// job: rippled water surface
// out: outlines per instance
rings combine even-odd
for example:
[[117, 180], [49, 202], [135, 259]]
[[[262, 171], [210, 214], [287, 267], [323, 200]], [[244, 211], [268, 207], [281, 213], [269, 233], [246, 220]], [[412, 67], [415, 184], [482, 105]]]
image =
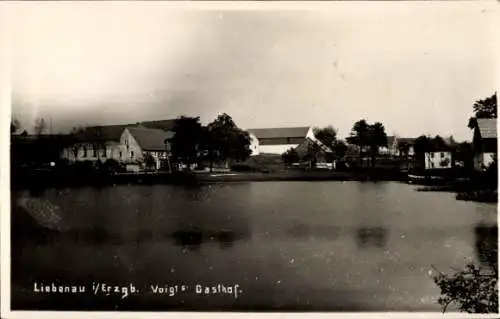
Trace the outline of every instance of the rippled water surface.
[[[496, 240], [496, 205], [459, 201], [450, 193], [416, 192], [414, 186], [397, 183], [317, 182], [253, 182], [192, 187], [160, 185], [152, 186], [118, 186], [100, 189], [90, 188], [45, 191], [36, 198], [52, 203], [71, 231], [64, 235], [13, 243], [13, 307], [43, 307], [51, 302], [53, 295], [32, 294], [32, 282], [77, 281], [90, 283], [97, 281], [120, 284], [133, 283], [142, 290], [139, 295], [112, 301], [113, 308], [170, 309], [240, 309], [321, 310], [428, 311], [441, 310], [435, 301], [439, 293], [430, 276], [433, 267], [445, 271], [453, 267], [462, 267], [468, 259], [479, 259], [481, 242]], [[230, 287], [239, 284], [241, 294], [236, 298], [229, 296], [207, 296], [195, 293], [160, 296], [151, 292], [150, 285], [209, 285], [224, 284]], [[91, 303], [80, 302], [77, 307], [92, 307]], [[29, 193], [20, 193], [17, 197], [27, 197]]]

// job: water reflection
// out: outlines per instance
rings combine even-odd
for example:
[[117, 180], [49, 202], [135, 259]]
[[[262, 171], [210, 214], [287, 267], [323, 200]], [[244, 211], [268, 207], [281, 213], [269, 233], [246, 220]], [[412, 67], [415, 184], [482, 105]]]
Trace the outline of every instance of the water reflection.
[[337, 238], [339, 234], [339, 227], [327, 226], [323, 225], [319, 226], [310, 226], [303, 223], [296, 223], [286, 231], [289, 237], [296, 238], [309, 239], [307, 238], [325, 239], [332, 240]]
[[215, 232], [205, 231], [205, 232], [200, 229], [194, 229], [190, 230], [182, 230], [174, 232], [171, 236], [174, 240], [174, 244], [178, 246], [192, 250], [198, 250], [203, 243], [216, 242], [218, 243], [220, 248], [225, 249], [233, 247], [235, 242], [241, 240], [247, 239], [249, 236], [249, 232], [241, 232], [226, 230]]
[[357, 244], [360, 249], [375, 248], [382, 248], [386, 246], [388, 238], [388, 230], [384, 227], [365, 227], [357, 229], [356, 235]]
[[475, 251], [478, 259], [481, 263], [486, 264], [496, 264], [498, 260], [498, 254], [497, 256], [498, 246], [498, 228], [499, 227], [481, 224], [474, 227], [475, 241]]
[[169, 241], [173, 240], [173, 244], [191, 250], [197, 250], [205, 243], [218, 243], [221, 249], [225, 249], [233, 247], [235, 242], [248, 239], [250, 233], [246, 231], [233, 231], [229, 230], [213, 231], [204, 231], [198, 228], [185, 230], [178, 230], [170, 233], [154, 233], [150, 230], [141, 230], [129, 236], [123, 233], [116, 232], [112, 232], [100, 227], [92, 227], [94, 228], [83, 230], [75, 230], [65, 233], [54, 234], [49, 240], [37, 242], [43, 246], [55, 240], [69, 241], [75, 243], [82, 243], [88, 246], [100, 246], [106, 244], [121, 245], [131, 243], [136, 245], [154, 242]]

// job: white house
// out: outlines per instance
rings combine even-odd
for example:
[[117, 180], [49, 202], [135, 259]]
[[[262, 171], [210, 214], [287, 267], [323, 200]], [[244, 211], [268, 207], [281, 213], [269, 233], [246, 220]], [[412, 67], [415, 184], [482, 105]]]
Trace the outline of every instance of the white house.
[[124, 159], [125, 150], [124, 146], [120, 144], [120, 138], [123, 131], [128, 125], [113, 125], [109, 126], [99, 126], [89, 127], [75, 135], [75, 143], [71, 146], [64, 149], [63, 152], [62, 157], [72, 162], [85, 161], [100, 161], [104, 162], [108, 159], [113, 159], [120, 162]]
[[474, 130], [473, 142], [474, 156], [474, 168], [477, 170], [481, 170], [488, 167], [494, 161], [497, 156], [497, 119], [477, 119], [477, 125]]
[[448, 169], [453, 167], [453, 157], [454, 151], [457, 146], [452, 137], [442, 139], [437, 139], [432, 140], [428, 150], [424, 155], [425, 157], [425, 169]]
[[428, 169], [438, 169], [451, 168], [452, 166], [452, 154], [451, 152], [446, 150], [441, 150], [443, 151], [438, 151], [426, 152], [425, 155], [425, 168]]
[[251, 144], [250, 148], [252, 152], [252, 156], [263, 153], [272, 154], [282, 154], [288, 150], [296, 147], [309, 137], [314, 139], [314, 135], [312, 127], [306, 126], [308, 127], [294, 127], [272, 128], [249, 129], [251, 140]]

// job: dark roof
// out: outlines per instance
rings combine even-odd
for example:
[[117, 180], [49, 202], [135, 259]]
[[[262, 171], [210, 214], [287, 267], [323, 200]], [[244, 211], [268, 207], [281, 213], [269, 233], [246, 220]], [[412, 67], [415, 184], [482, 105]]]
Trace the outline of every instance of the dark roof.
[[451, 143], [449, 139], [443, 138], [439, 139], [433, 138], [429, 143], [429, 147], [428, 152], [446, 152], [451, 151], [454, 145], [455, 144]]
[[314, 143], [319, 146], [320, 150], [326, 153], [333, 153], [333, 151], [330, 147], [326, 145], [318, 139], [316, 137], [314, 140], [310, 138], [307, 138], [307, 140], [312, 141], [310, 142]]
[[128, 130], [137, 142], [143, 151], [165, 151], [165, 140], [172, 137], [173, 132], [168, 132], [161, 129], [153, 129], [141, 127], [127, 127]]
[[311, 127], [284, 127], [282, 128], [271, 128], [249, 129], [248, 132], [249, 132], [257, 137], [257, 139], [272, 138], [286, 138], [303, 137], [305, 138], [310, 128]]
[[96, 140], [115, 141], [119, 141], [122, 133], [125, 128], [132, 126], [131, 124], [127, 124], [123, 125], [119, 125], [99, 126], [86, 127], [83, 131], [76, 134], [76, 139], [80, 141], [92, 141]]
[[309, 151], [309, 147], [315, 145], [319, 148], [317, 149], [319, 153], [333, 153], [333, 152], [328, 146], [324, 145], [321, 141], [317, 140], [314, 140], [310, 138], [305, 138], [303, 142], [296, 147], [296, 151], [297, 151], [300, 157], [301, 157], [305, 156], [308, 152]]
[[161, 129], [166, 131], [170, 130], [174, 127], [175, 123], [175, 119], [168, 119], [170, 120], [147, 121], [134, 124], [106, 125], [108, 126], [94, 126], [85, 128], [83, 132], [77, 133], [76, 136], [77, 140], [82, 141], [102, 140], [109, 141], [119, 141], [120, 137], [122, 133], [125, 128], [136, 127], [142, 127], [154, 129]]
[[497, 119], [477, 119], [477, 125], [479, 130], [480, 136], [484, 139], [492, 138], [495, 139], [497, 138]]
[[411, 145], [415, 144], [416, 138], [398, 138], [398, 143], [399, 143], [403, 142], [409, 144], [407, 145]]

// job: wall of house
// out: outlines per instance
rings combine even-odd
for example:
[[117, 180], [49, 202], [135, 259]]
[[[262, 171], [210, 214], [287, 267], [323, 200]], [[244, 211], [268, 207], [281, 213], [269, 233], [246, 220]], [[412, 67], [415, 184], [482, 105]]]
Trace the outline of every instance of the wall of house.
[[250, 148], [252, 152], [251, 156], [259, 155], [261, 153], [278, 154], [282, 154], [289, 150], [289, 149], [297, 147], [301, 143], [303, 142], [306, 137], [308, 137], [314, 140], [315, 138], [312, 127], [310, 128], [305, 137], [285, 137], [269, 139], [263, 139], [259, 140], [252, 134], [250, 134], [251, 139], [251, 143]]
[[481, 169], [486, 168], [492, 163], [493, 163], [495, 158], [497, 154], [493, 152], [489, 152], [487, 153], [480, 153], [474, 156], [474, 168], [477, 170], [483, 170]]
[[[76, 144], [72, 147], [66, 148], [62, 151], [61, 157], [70, 161], [70, 162], [89, 161], [95, 161], [99, 160], [103, 162], [109, 159], [113, 159], [117, 161], [121, 161], [120, 155], [124, 156], [124, 149], [118, 143], [110, 141], [106, 143], [106, 150], [101, 149], [95, 152], [91, 143], [80, 143]], [[75, 149], [76, 151], [76, 158], [75, 155]]]
[[166, 160], [166, 151], [161, 151], [163, 152], [157, 151], [144, 151], [143, 153], [143, 157], [147, 154], [151, 155], [153, 158], [155, 162], [155, 169], [159, 169], [161, 166], [162, 161]]
[[127, 163], [135, 163], [143, 160], [143, 154], [142, 149], [128, 129], [125, 129], [122, 133], [120, 137], [120, 145], [124, 152], [122, 162]]
[[432, 169], [451, 168], [452, 166], [452, 156], [451, 152], [428, 152], [426, 153], [425, 154], [425, 168], [428, 169]]
[[259, 153], [279, 154], [282, 154], [289, 150], [289, 149], [297, 147], [300, 144], [285, 144], [281, 145], [261, 145], [259, 148]]
[[251, 156], [259, 155], [260, 154], [259, 149], [259, 142], [255, 135], [254, 134], [250, 134], [250, 144]]

